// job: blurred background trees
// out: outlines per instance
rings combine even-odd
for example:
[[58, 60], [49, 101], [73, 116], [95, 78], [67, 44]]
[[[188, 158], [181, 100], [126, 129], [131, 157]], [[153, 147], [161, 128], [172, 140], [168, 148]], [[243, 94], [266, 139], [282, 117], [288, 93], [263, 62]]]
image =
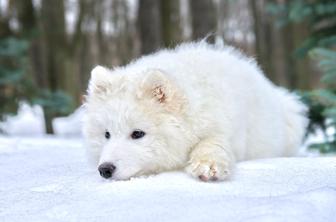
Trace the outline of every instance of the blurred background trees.
[[[306, 38], [302, 41], [300, 46], [296, 48], [294, 54], [297, 58], [308, 57], [312, 58], [317, 66], [322, 72], [322, 76], [321, 81], [323, 88], [302, 92], [303, 99], [309, 107], [309, 114], [310, 122], [308, 128], [308, 133], [311, 133], [319, 129], [323, 131], [325, 135], [325, 141], [320, 143], [311, 144], [310, 147], [320, 150], [322, 152], [336, 152], [336, 62], [336, 1], [330, 0], [309, 1], [295, 0], [283, 5], [272, 4], [273, 12], [279, 16], [278, 20], [282, 25], [305, 24], [308, 32]], [[332, 132], [328, 134], [328, 128]]]
[[[39, 104], [44, 107], [49, 132], [51, 132], [50, 121], [55, 116], [67, 114], [81, 104], [82, 96], [85, 92], [91, 69], [97, 64], [111, 67], [125, 64], [141, 55], [150, 53], [164, 47], [173, 47], [181, 42], [206, 38], [210, 43], [234, 45], [249, 55], [254, 56], [268, 77], [277, 84], [291, 89], [304, 91], [304, 101], [311, 105], [310, 116], [312, 117], [311, 128], [326, 128], [328, 124], [335, 126], [335, 81], [336, 3], [332, 0], [158, 0], [26, 0], [0, 0], [0, 117], [16, 111], [18, 102], [25, 101]], [[309, 91], [318, 88], [323, 88], [323, 90]], [[318, 80], [323, 75], [322, 81]]]

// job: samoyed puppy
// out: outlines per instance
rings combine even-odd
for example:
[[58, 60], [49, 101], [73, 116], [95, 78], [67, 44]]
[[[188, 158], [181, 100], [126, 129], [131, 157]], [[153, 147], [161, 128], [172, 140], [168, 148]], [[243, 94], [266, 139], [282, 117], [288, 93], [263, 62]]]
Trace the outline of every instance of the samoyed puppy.
[[98, 66], [92, 70], [85, 105], [85, 118], [83, 131], [87, 142], [89, 154], [94, 160], [102, 177], [117, 180], [123, 180], [138, 176], [159, 173], [165, 171], [183, 169], [192, 176], [203, 181], [224, 180], [231, 174], [236, 161], [271, 157], [290, 156], [295, 154], [303, 137], [307, 120], [304, 115], [306, 108], [294, 95], [272, 84], [264, 75], [253, 59], [247, 57], [231, 47], [222, 47], [210, 45], [204, 42], [182, 44], [173, 50], [162, 50], [150, 55], [144, 56], [125, 66], [111, 69]]

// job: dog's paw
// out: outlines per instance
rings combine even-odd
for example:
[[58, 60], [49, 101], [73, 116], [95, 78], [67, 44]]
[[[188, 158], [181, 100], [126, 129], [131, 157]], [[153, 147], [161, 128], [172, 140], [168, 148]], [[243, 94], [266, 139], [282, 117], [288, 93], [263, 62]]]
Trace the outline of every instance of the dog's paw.
[[229, 168], [229, 164], [225, 163], [221, 163], [211, 160], [201, 160], [197, 161], [193, 161], [186, 167], [186, 171], [191, 175], [194, 177], [199, 179], [205, 182], [210, 181], [223, 180], [227, 178], [229, 176], [230, 172]]

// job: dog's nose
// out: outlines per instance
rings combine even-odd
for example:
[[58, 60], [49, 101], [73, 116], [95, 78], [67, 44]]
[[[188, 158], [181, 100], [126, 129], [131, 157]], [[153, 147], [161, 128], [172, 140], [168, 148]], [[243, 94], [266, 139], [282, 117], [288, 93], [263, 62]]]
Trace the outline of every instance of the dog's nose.
[[98, 170], [101, 176], [107, 179], [108, 178], [112, 177], [113, 173], [114, 172], [116, 168], [113, 164], [109, 163], [105, 163], [101, 164], [98, 168]]

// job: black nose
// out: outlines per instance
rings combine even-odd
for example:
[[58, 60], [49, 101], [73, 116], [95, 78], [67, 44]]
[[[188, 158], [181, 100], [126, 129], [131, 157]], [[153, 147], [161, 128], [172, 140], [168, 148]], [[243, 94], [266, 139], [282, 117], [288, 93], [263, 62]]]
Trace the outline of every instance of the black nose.
[[105, 163], [101, 164], [98, 168], [98, 170], [101, 176], [107, 179], [108, 178], [112, 177], [113, 173], [114, 172], [116, 168], [113, 164], [109, 163]]

